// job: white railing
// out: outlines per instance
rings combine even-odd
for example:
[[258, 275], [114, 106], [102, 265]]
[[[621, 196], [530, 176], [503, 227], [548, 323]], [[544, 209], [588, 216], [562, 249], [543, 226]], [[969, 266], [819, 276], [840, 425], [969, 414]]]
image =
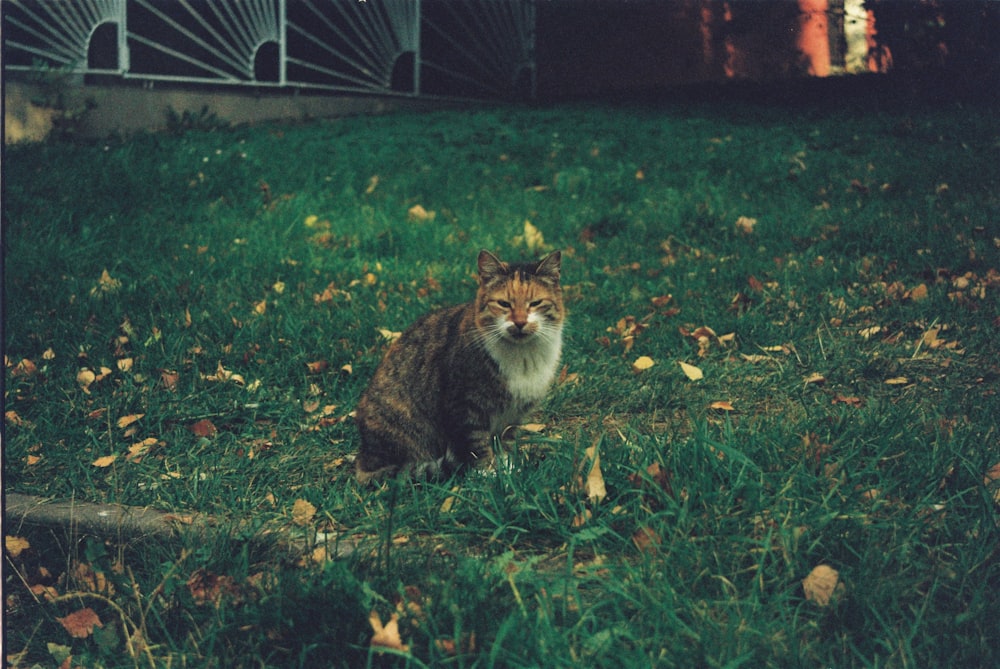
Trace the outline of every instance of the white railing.
[[223, 85], [451, 97], [521, 97], [534, 95], [535, 0], [4, 0], [5, 71], [26, 72], [49, 69], [88, 75], [116, 76], [122, 79]]

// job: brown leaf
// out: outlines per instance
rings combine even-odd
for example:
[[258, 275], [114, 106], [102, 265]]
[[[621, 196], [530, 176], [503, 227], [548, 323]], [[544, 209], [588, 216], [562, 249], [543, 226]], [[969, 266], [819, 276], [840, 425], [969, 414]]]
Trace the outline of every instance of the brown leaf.
[[179, 373], [172, 370], [161, 370], [160, 379], [161, 385], [168, 391], [172, 392], [176, 391], [177, 384], [179, 380]]
[[221, 603], [223, 598], [228, 596], [234, 602], [242, 602], [242, 594], [238, 586], [230, 576], [218, 575], [203, 569], [197, 569], [189, 578], [186, 584], [189, 592], [197, 605], [214, 604], [217, 608]]
[[325, 371], [329, 366], [328, 361], [324, 360], [319, 360], [311, 362], [306, 362], [307, 372], [311, 374], [319, 374]]
[[12, 558], [16, 558], [24, 551], [30, 548], [29, 542], [25, 539], [20, 537], [5, 535], [4, 540], [4, 545], [8, 555]]
[[731, 402], [727, 401], [714, 401], [708, 407], [713, 410], [727, 412], [731, 412], [736, 411]]
[[94, 627], [104, 627], [98, 616], [91, 608], [88, 607], [71, 613], [64, 617], [57, 619], [72, 637], [77, 638], [87, 638], [92, 634]]
[[801, 581], [806, 600], [814, 601], [818, 606], [824, 607], [828, 605], [836, 593], [843, 591], [844, 587], [839, 581], [839, 572], [828, 565], [822, 564], [815, 567], [806, 578]]
[[398, 625], [398, 614], [394, 613], [391, 616], [389, 621], [383, 626], [379, 614], [373, 610], [370, 615], [369, 621], [374, 633], [369, 644], [374, 648], [385, 648], [407, 653], [409, 652], [409, 646], [402, 643]]
[[296, 525], [301, 526], [305, 526], [311, 523], [316, 511], [316, 507], [305, 499], [298, 499], [293, 503], [292, 514], [292, 522]]
[[208, 419], [202, 419], [192, 424], [188, 428], [194, 435], [201, 437], [210, 437], [215, 435], [218, 431], [215, 425]]
[[30, 359], [24, 358], [11, 371], [11, 377], [20, 377], [29, 378], [33, 376], [37, 373], [37, 366]]
[[651, 552], [656, 550], [662, 542], [661, 537], [648, 527], [641, 527], [632, 535], [632, 542], [640, 552], [646, 553]]
[[587, 476], [585, 486], [585, 491], [589, 500], [593, 503], [599, 503], [607, 496], [607, 492], [600, 466], [600, 456], [598, 450], [598, 443], [596, 443], [585, 450], [585, 454], [592, 464]]

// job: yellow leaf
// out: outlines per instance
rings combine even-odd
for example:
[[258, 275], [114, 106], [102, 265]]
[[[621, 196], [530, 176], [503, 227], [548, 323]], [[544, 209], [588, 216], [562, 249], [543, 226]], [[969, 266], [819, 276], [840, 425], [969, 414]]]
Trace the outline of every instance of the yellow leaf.
[[145, 414], [131, 414], [119, 418], [116, 424], [119, 428], [124, 428], [138, 421], [143, 418]]
[[586, 480], [585, 491], [589, 499], [593, 504], [601, 501], [607, 496], [607, 492], [600, 466], [600, 458], [598, 450], [598, 444], [596, 443], [585, 450], [585, 454], [592, 464]]
[[378, 331], [382, 337], [390, 343], [394, 342], [394, 341], [400, 337], [402, 333], [382, 328], [378, 328]]
[[374, 633], [370, 642], [371, 647], [391, 649], [405, 653], [409, 653], [409, 646], [402, 643], [398, 625], [398, 615], [394, 613], [391, 616], [389, 622], [383, 626], [379, 615], [376, 611], [372, 611], [369, 620]]
[[651, 368], [655, 364], [652, 358], [645, 356], [641, 356], [633, 362], [632, 366], [632, 370], [637, 373], [645, 370]]
[[910, 299], [914, 301], [922, 301], [928, 297], [928, 289], [926, 284], [919, 284], [908, 292], [907, 294]]
[[828, 565], [821, 564], [815, 567], [802, 582], [803, 591], [807, 600], [813, 601], [819, 606], [824, 607], [829, 604], [835, 593], [842, 591], [844, 586], [839, 582], [839, 572]]
[[85, 393], [89, 394], [89, 387], [93, 384], [96, 379], [96, 374], [92, 371], [88, 369], [81, 369], [76, 376], [76, 380], [78, 384]]
[[408, 209], [408, 219], [412, 222], [416, 222], [433, 221], [436, 216], [436, 212], [426, 210], [421, 204], [417, 204]]
[[680, 367], [684, 373], [690, 380], [695, 381], [699, 380], [703, 378], [703, 373], [701, 369], [695, 366], [683, 362], [679, 362]]
[[30, 544], [26, 539], [19, 537], [5, 535], [4, 540], [5, 548], [10, 557], [17, 558], [21, 552], [30, 548]]
[[121, 287], [121, 281], [110, 276], [108, 270], [104, 269], [101, 276], [98, 280], [97, 284], [91, 289], [90, 294], [99, 297], [106, 293], [113, 293], [118, 291]]
[[160, 441], [154, 437], [150, 437], [133, 444], [129, 447], [129, 451], [125, 459], [130, 462], [137, 462], [141, 461], [142, 457], [148, 453], [152, 446], [156, 445]]
[[318, 221], [318, 216], [314, 215], [309, 215], [304, 219], [304, 224], [307, 228], [311, 228], [315, 227]]
[[907, 377], [900, 376], [886, 379], [884, 383], [888, 385], [905, 385], [909, 383], [909, 381]]
[[813, 373], [804, 379], [804, 384], [812, 384], [821, 385], [825, 383], [826, 379], [824, 375], [817, 373]]
[[532, 423], [525, 424], [518, 426], [523, 430], [532, 433], [540, 433], [544, 431], [546, 427], [544, 424]]
[[99, 458], [92, 462], [93, 466], [101, 468], [105, 468], [111, 465], [117, 458], [116, 453], [111, 455], [105, 456]]
[[254, 304], [253, 309], [255, 313], [259, 315], [263, 315], [266, 311], [267, 305], [267, 300], [262, 300]]
[[373, 193], [377, 187], [379, 183], [380, 179], [378, 175], [373, 175], [369, 180], [368, 184], [364, 192], [369, 195]]
[[740, 216], [737, 220], [735, 224], [736, 229], [743, 234], [752, 234], [757, 223], [757, 219], [744, 216]]
[[56, 356], [54, 350], [50, 346], [42, 355], [43, 360], [53, 360]]
[[523, 243], [529, 251], [533, 251], [541, 249], [545, 244], [543, 235], [540, 230], [529, 221], [527, 219], [524, 223], [524, 234], [515, 238], [515, 243]]
[[732, 404], [728, 401], [715, 401], [710, 404], [709, 408], [715, 410], [730, 412], [735, 411], [735, 409]]
[[116, 361], [116, 365], [119, 371], [124, 372], [128, 372], [132, 369], [134, 362], [133, 358], [121, 358]]
[[353, 368], [352, 364], [348, 363], [346, 364], [345, 364], [341, 367], [341, 371], [345, 374], [350, 375], [353, 373]]
[[860, 330], [858, 333], [863, 339], [868, 340], [883, 330], [881, 326], [873, 326]]
[[276, 294], [283, 294], [287, 285], [282, 281], [277, 281], [273, 284], [272, 289]]
[[292, 516], [293, 523], [299, 526], [306, 526], [311, 522], [316, 512], [316, 507], [306, 500], [298, 499], [293, 503]]

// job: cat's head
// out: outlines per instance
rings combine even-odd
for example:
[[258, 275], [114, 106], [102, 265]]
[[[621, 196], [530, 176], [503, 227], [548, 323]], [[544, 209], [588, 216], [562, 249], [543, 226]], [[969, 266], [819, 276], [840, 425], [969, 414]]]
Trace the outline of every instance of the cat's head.
[[505, 263], [489, 252], [482, 250], [478, 259], [479, 281], [476, 322], [479, 327], [497, 340], [513, 344], [520, 344], [542, 339], [552, 339], [560, 333], [564, 315], [560, 283], [561, 253], [556, 251], [533, 263]]

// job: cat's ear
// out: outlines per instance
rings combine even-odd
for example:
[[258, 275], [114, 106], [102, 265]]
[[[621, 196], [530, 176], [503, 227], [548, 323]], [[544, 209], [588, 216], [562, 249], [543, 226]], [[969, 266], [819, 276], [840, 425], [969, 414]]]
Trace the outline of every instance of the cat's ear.
[[536, 276], [543, 277], [548, 277], [557, 282], [560, 278], [561, 262], [561, 251], [558, 250], [551, 253], [538, 262], [535, 272]]
[[481, 250], [478, 259], [478, 267], [480, 283], [485, 284], [503, 275], [506, 275], [508, 271], [508, 266], [487, 250]]

